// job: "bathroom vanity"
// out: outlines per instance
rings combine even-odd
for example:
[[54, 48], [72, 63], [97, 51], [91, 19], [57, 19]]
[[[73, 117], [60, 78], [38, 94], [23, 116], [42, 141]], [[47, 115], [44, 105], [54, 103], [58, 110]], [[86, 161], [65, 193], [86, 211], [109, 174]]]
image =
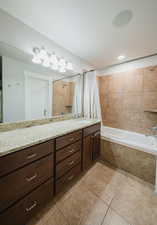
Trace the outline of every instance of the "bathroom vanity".
[[[100, 122], [95, 120], [81, 122], [81, 120], [70, 120], [68, 121], [58, 122], [45, 125], [5, 132], [0, 137], [0, 142], [4, 135], [17, 140], [10, 147], [2, 141], [0, 146], [5, 148], [0, 150], [0, 220], [2, 225], [24, 225], [48, 202], [52, 200], [54, 196], [64, 190], [66, 186], [70, 184], [81, 172], [89, 168], [99, 156], [100, 152]], [[29, 137], [34, 134], [33, 139], [29, 142]], [[20, 130], [23, 134], [20, 135]], [[18, 139], [18, 132], [20, 136]]]

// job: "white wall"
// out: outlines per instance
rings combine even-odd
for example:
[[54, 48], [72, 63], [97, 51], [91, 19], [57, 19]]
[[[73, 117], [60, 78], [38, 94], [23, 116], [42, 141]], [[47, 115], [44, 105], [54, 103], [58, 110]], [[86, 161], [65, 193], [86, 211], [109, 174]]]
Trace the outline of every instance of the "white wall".
[[141, 59], [132, 61], [132, 62], [125, 63], [113, 66], [112, 66], [105, 68], [102, 70], [97, 71], [97, 75], [100, 76], [105, 75], [109, 75], [111, 74], [123, 72], [135, 69], [147, 67], [157, 65], [157, 55], [149, 57], [148, 57]]
[[71, 61], [74, 65], [74, 68], [76, 72], [82, 72], [82, 69], [91, 69], [91, 68], [88, 64], [88, 63], [78, 57], [73, 55], [72, 53], [65, 49], [61, 47], [52, 41], [47, 38], [43, 35], [24, 24], [20, 21], [4, 12], [4, 11], [0, 10], [0, 25], [1, 29], [0, 33], [1, 33], [0, 37], [0, 41], [1, 41], [19, 49], [29, 54], [32, 54], [32, 50], [35, 46], [39, 47], [43, 46], [49, 51], [55, 51], [55, 53], [59, 56], [63, 57], [67, 60]]
[[24, 63], [21, 61], [17, 60], [7, 57], [3, 56], [2, 59], [2, 65], [3, 93], [3, 122], [12, 122], [21, 121], [25, 120], [25, 79], [24, 72], [26, 71], [43, 75], [39, 69], [38, 67], [34, 67], [33, 65]]

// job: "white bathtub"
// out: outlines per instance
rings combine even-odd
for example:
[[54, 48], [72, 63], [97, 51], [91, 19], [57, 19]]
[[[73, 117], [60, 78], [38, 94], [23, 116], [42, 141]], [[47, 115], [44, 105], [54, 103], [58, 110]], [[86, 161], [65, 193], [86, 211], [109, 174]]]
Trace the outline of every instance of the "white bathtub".
[[123, 145], [133, 148], [137, 150], [143, 151], [154, 155], [157, 156], [157, 136], [148, 136], [134, 132], [127, 131], [115, 128], [105, 127], [107, 126], [102, 126], [101, 131], [101, 135], [102, 139]]

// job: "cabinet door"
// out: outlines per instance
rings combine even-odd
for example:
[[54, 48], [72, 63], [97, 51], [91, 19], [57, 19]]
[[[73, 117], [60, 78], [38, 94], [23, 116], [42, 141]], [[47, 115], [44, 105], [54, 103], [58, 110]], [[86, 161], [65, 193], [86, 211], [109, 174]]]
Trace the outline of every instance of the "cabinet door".
[[92, 159], [95, 160], [100, 156], [100, 131], [96, 132], [95, 132], [92, 137], [93, 138], [93, 142], [92, 155]]
[[93, 142], [94, 138], [93, 140], [93, 135], [88, 135], [90, 136], [85, 137], [83, 141], [83, 169], [86, 169], [90, 167], [91, 166], [93, 162], [92, 157], [93, 159], [92, 155], [93, 147]]

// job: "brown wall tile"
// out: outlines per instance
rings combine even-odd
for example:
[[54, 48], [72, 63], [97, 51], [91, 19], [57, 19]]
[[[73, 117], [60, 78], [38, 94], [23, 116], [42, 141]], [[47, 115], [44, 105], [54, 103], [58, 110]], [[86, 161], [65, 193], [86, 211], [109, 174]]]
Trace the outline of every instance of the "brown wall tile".
[[148, 92], [144, 92], [143, 106], [144, 110], [151, 109], [157, 109], [157, 88], [156, 91], [150, 92], [146, 91]]
[[124, 107], [123, 105], [124, 110], [134, 112], [139, 112], [143, 111], [143, 94], [139, 93], [135, 93], [137, 92], [133, 93], [125, 93], [123, 97], [124, 100], [123, 101]]
[[139, 93], [143, 92], [143, 70], [141, 69], [136, 69], [138, 70], [134, 70], [123, 73], [125, 74], [123, 84], [124, 82], [124, 92], [128, 92], [137, 93], [135, 92]]
[[121, 112], [123, 109], [123, 104], [124, 106], [123, 101], [123, 94], [121, 93], [116, 93], [112, 92], [114, 93], [109, 93], [107, 97], [108, 101], [108, 104], [109, 110], [117, 111]]
[[157, 91], [157, 66], [153, 66], [153, 67], [144, 68], [144, 91]]
[[154, 156], [150, 154], [143, 152], [124, 146], [114, 143], [103, 140], [101, 142], [101, 154], [103, 159], [107, 161], [113, 165], [130, 173], [146, 181], [154, 184], [155, 182], [155, 161], [156, 163], [155, 156]]
[[109, 84], [108, 88], [109, 92], [123, 92], [124, 88], [124, 82], [123, 84], [124, 77], [124, 73], [119, 74], [117, 75], [118, 74], [110, 75], [109, 78]]
[[148, 113], [143, 110], [151, 108], [157, 108], [157, 66], [149, 67], [150, 68], [139, 69], [117, 74], [107, 76], [99, 77], [99, 81], [100, 99], [102, 111], [103, 124], [107, 126], [138, 132], [143, 133], [148, 133], [149, 128], [157, 124], [157, 114]]

